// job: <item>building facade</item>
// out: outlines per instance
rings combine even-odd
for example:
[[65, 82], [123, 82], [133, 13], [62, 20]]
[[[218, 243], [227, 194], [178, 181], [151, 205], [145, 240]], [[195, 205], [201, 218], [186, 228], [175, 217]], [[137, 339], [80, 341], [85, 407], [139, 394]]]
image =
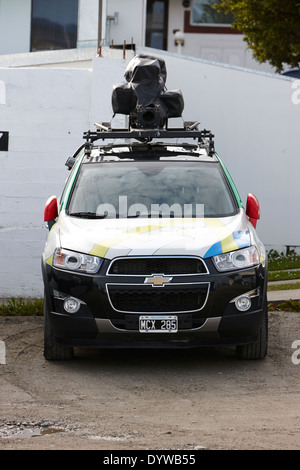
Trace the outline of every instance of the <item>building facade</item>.
[[221, 63], [267, 71], [272, 71], [269, 65], [257, 63], [252, 57], [251, 51], [247, 49], [241, 33], [233, 29], [231, 16], [219, 14], [213, 6], [219, 0], [50, 0], [0, 0], [0, 55], [49, 50], [85, 48], [104, 46], [117, 47], [128, 46], [149, 47]]

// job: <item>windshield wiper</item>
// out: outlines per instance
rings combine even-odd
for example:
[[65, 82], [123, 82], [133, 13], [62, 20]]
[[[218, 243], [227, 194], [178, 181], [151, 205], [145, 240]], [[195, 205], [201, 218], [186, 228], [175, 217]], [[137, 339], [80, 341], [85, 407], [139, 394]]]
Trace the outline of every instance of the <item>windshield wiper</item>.
[[106, 218], [106, 215], [101, 215], [97, 214], [94, 212], [88, 212], [80, 211], [82, 212], [78, 212], [70, 213], [69, 216], [79, 217], [84, 218], [98, 219], [102, 219]]
[[137, 217], [145, 218], [174, 218], [174, 214], [160, 211], [155, 211], [151, 210], [147, 212], [143, 212], [137, 211], [137, 213], [132, 215], [127, 215], [127, 218], [139, 218]]

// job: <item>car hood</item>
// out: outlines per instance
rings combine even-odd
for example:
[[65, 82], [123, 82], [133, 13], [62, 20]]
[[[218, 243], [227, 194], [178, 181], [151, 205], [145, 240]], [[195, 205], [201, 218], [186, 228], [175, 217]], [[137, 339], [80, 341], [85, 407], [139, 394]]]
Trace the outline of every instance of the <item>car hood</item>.
[[71, 217], [62, 212], [57, 223], [59, 230], [59, 242], [61, 247], [67, 249], [112, 259], [118, 256], [172, 255], [193, 255], [205, 258], [226, 252], [249, 246], [255, 238], [253, 226], [248, 220], [242, 208], [237, 215], [223, 218], [179, 219], [87, 219]]

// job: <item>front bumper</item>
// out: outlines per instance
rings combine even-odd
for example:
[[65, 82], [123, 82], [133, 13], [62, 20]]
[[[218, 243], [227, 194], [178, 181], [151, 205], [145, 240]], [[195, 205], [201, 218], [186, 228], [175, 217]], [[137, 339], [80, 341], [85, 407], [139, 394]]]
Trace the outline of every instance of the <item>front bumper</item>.
[[[51, 327], [57, 342], [69, 346], [109, 348], [160, 347], [189, 347], [205, 345], [232, 345], [252, 343], [257, 340], [266, 307], [266, 287], [267, 283], [266, 268], [261, 265], [251, 268], [225, 273], [217, 272], [211, 260], [206, 260], [207, 272], [202, 274], [175, 276], [167, 287], [144, 286], [145, 276], [121, 276], [107, 274], [109, 261], [105, 260], [98, 274], [93, 276], [59, 270], [43, 263], [43, 274], [45, 289], [45, 299]], [[161, 312], [155, 312], [157, 300], [152, 301], [152, 294], [156, 296], [159, 302], [164, 302], [163, 292], [167, 294], [172, 291], [174, 298], [163, 313], [176, 315], [178, 319], [178, 333], [140, 333], [138, 324], [139, 314], [150, 313], [154, 315]], [[68, 296], [73, 296], [81, 301], [81, 307], [76, 314], [67, 314], [63, 307], [63, 299]], [[251, 307], [245, 312], [241, 312], [235, 307], [234, 298], [246, 293], [251, 293]], [[146, 303], [134, 301], [130, 304], [130, 298], [136, 300], [145, 290], [151, 300]], [[186, 306], [186, 310], [179, 307], [178, 298]]]

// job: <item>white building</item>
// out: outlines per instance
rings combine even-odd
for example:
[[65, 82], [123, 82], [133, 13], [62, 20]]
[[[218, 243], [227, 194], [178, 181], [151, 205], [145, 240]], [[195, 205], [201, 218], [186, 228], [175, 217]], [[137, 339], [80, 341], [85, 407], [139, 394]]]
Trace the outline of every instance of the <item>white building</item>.
[[271, 71], [270, 65], [260, 64], [253, 60], [251, 51], [247, 49], [242, 33], [232, 30], [231, 19], [219, 14], [210, 6], [219, 0], [50, 0], [0, 0], [0, 55], [12, 54], [45, 50], [99, 47], [99, 44], [124, 47], [124, 40], [128, 48], [132, 44], [137, 47], [150, 47], [222, 63], [267, 71]]

